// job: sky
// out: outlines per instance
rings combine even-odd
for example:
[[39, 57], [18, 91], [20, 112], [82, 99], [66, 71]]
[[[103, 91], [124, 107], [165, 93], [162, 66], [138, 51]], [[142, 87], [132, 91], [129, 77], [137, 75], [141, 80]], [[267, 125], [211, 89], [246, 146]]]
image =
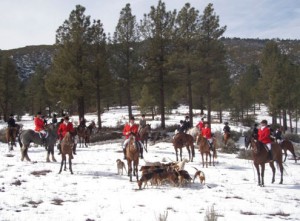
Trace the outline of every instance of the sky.
[[[73, 175], [68, 170], [58, 174], [60, 167], [61, 156], [57, 154], [57, 148], [55, 147], [55, 157], [57, 162], [46, 162], [46, 152], [44, 147], [29, 147], [28, 154], [33, 162], [21, 161], [19, 144], [14, 150], [9, 152], [6, 143], [0, 142], [0, 219], [9, 221], [42, 220], [81, 221], [85, 220], [106, 221], [124, 220], [145, 221], [166, 220], [171, 221], [178, 220], [182, 221], [205, 220], [206, 213], [212, 210], [218, 215], [217, 221], [239, 220], [248, 221], [269, 221], [300, 220], [300, 191], [299, 162], [295, 163], [290, 154], [284, 166], [283, 184], [279, 184], [280, 174], [277, 169], [274, 184], [271, 183], [271, 168], [267, 164], [265, 171], [265, 188], [257, 185], [258, 179], [252, 160], [237, 159], [237, 154], [225, 154], [218, 151], [218, 157], [215, 166], [202, 167], [202, 161], [199, 152], [196, 148], [194, 161], [186, 163], [184, 168], [193, 178], [196, 171], [195, 168], [204, 172], [205, 176], [205, 184], [201, 184], [198, 178], [190, 185], [176, 186], [166, 183], [158, 186], [149, 184], [145, 189], [139, 190], [135, 176], [132, 183], [124, 171], [124, 175], [117, 175], [116, 159], [122, 159], [121, 140], [108, 140], [110, 141], [89, 144], [89, 148], [77, 148], [77, 153], [72, 161]], [[154, 144], [150, 142], [147, 153], [144, 152], [144, 160], [139, 160], [139, 168], [149, 162], [158, 162], [165, 163], [175, 161], [174, 149], [171, 141], [158, 141]], [[118, 121], [124, 122], [124, 118], [127, 114], [127, 107], [121, 108], [112, 108], [101, 115], [105, 126], [115, 126]], [[187, 106], [181, 106], [168, 116], [166, 124], [178, 123], [188, 111]], [[24, 124], [24, 129], [33, 129], [33, 119], [28, 116], [23, 116], [20, 124]], [[259, 118], [269, 119], [266, 109], [262, 108], [261, 112], [257, 112]], [[223, 124], [212, 124], [212, 131], [221, 131]], [[243, 131], [244, 127], [234, 126], [230, 123], [231, 129], [235, 131]], [[95, 120], [97, 116], [89, 113], [87, 121]], [[243, 136], [237, 144], [243, 150]], [[184, 159], [188, 157], [185, 147], [182, 154]], [[6, 123], [0, 121], [0, 128], [6, 127]], [[154, 127], [157, 122], [146, 119]], [[199, 115], [194, 118], [194, 122], [201, 120]], [[32, 174], [36, 172], [45, 174], [38, 176]], [[134, 114], [141, 114], [135, 108]], [[72, 116], [72, 120], [78, 118], [78, 116]], [[139, 170], [139, 179], [143, 176]], [[159, 218], [168, 216], [165, 220]]]
[[[85, 15], [91, 15], [91, 19], [100, 19], [103, 24], [106, 33], [113, 33], [118, 22], [120, 11], [124, 8], [127, 3], [131, 3], [132, 13], [137, 16], [137, 21], [141, 20], [144, 13], [150, 13], [150, 6], [157, 6], [158, 0], [55, 0], [0, 0], [0, 50], [12, 49], [32, 45], [40, 45], [42, 44], [51, 45], [55, 43], [55, 33], [58, 28], [68, 17], [77, 4], [83, 5], [86, 9]], [[204, 9], [209, 3], [213, 3], [215, 12], [219, 17], [221, 26], [227, 26], [227, 29], [223, 36], [228, 37], [252, 38], [269, 39], [275, 38], [286, 39], [299, 39], [300, 21], [300, 7], [299, 0], [195, 0], [164, 0], [167, 10], [180, 10], [187, 1], [202, 13]]]

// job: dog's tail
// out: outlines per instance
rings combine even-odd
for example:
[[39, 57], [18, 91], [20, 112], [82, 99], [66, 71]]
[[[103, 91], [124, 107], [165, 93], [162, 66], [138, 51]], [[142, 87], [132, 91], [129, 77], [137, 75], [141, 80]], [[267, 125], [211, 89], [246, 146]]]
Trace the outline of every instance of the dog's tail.
[[199, 171], [196, 167], [192, 167], [197, 171]]

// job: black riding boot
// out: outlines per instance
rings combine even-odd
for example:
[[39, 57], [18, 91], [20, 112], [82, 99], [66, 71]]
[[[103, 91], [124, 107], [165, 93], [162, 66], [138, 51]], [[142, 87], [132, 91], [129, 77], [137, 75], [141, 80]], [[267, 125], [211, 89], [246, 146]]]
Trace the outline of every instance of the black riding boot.
[[62, 154], [61, 153], [61, 146], [60, 142], [57, 146], [57, 148], [59, 151], [58, 155]]
[[124, 158], [122, 159], [126, 160], [126, 148], [123, 148], [123, 149]]
[[269, 157], [270, 161], [273, 161], [272, 150], [269, 150]]

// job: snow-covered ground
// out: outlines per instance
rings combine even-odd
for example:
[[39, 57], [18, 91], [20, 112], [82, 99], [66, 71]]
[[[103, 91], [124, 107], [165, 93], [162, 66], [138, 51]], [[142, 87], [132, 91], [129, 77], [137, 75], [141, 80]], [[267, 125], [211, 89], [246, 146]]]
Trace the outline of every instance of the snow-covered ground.
[[[34, 162], [21, 162], [19, 149], [9, 152], [6, 144], [0, 142], [0, 220], [71, 220], [160, 220], [167, 216], [166, 220], [179, 220], [183, 221], [204, 220], [207, 211], [214, 209], [220, 220], [300, 220], [300, 190], [299, 163], [295, 164], [293, 160], [288, 160], [284, 166], [286, 171], [282, 185], [279, 185], [279, 172], [277, 171], [275, 184], [271, 184], [271, 168], [266, 164], [265, 179], [265, 187], [257, 187], [257, 176], [251, 161], [239, 159], [233, 154], [226, 154], [218, 153], [218, 162], [215, 167], [202, 168], [199, 152], [197, 150], [195, 160], [186, 164], [186, 170], [193, 176], [195, 172], [194, 166], [204, 172], [206, 177], [206, 185], [201, 185], [198, 179], [189, 186], [181, 187], [174, 187], [170, 185], [150, 186], [140, 191], [136, 182], [129, 182], [128, 176], [117, 175], [116, 160], [123, 157], [120, 141], [109, 141], [104, 143], [95, 144], [87, 148], [78, 149], [73, 161], [74, 176], [68, 170], [58, 174], [60, 166], [59, 162], [45, 163], [46, 153], [44, 147], [31, 147], [28, 152], [29, 156]], [[144, 154], [145, 161], [175, 160], [174, 148], [171, 143], [159, 142], [154, 145], [148, 147], [149, 152]], [[118, 123], [126, 123], [126, 109], [113, 109], [102, 116], [104, 126], [114, 126]], [[168, 116], [167, 124], [176, 124], [179, 120], [184, 118], [187, 110], [183, 108]], [[21, 119], [25, 129], [33, 127], [32, 117], [28, 116]], [[223, 124], [213, 124], [213, 130], [221, 130]], [[87, 121], [96, 120], [96, 115], [87, 115]], [[248, 128], [232, 127], [233, 130], [242, 131]], [[160, 121], [154, 121], [150, 124], [154, 127]], [[44, 172], [44, 175], [36, 176], [35, 172]], [[182, 156], [187, 157], [187, 152], [184, 148]], [[144, 160], [140, 160], [140, 166], [145, 164]], [[60, 156], [56, 153], [56, 159], [60, 161]], [[200, 116], [194, 118], [195, 122], [199, 120]], [[79, 118], [73, 117], [74, 122]], [[133, 114], [140, 114], [136, 110]], [[6, 126], [1, 124], [0, 128]]]

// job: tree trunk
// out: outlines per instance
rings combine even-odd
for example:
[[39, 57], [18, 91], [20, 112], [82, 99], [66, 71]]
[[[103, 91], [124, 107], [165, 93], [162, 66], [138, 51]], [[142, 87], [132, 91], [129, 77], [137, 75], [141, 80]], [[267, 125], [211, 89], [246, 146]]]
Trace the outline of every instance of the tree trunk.
[[283, 113], [283, 126], [285, 132], [287, 129], [287, 114], [285, 109], [284, 108], [282, 115]]
[[202, 94], [200, 97], [200, 115], [204, 115], [204, 100]]
[[84, 97], [82, 96], [78, 98], [78, 110], [79, 120], [82, 118], [84, 118], [85, 110], [84, 101]]
[[161, 67], [159, 72], [160, 88], [160, 104], [161, 120], [161, 128], [164, 129], [165, 129], [165, 109], [164, 105], [165, 107], [164, 94], [164, 79], [162, 67]]
[[[101, 102], [100, 89], [100, 85], [99, 78], [97, 78], [96, 94], [97, 110], [98, 125], [98, 129], [101, 129], [102, 128], [101, 117]], [[99, 76], [99, 73], [96, 75]]]
[[208, 121], [211, 125], [211, 83], [209, 78], [207, 88], [207, 96], [208, 94], [207, 99], [207, 107], [208, 105], [207, 110], [208, 113], [207, 118]]
[[190, 126], [193, 127], [193, 107], [192, 94], [191, 77], [191, 70], [190, 65], [188, 65], [187, 74], [187, 82], [188, 98], [189, 110]]

